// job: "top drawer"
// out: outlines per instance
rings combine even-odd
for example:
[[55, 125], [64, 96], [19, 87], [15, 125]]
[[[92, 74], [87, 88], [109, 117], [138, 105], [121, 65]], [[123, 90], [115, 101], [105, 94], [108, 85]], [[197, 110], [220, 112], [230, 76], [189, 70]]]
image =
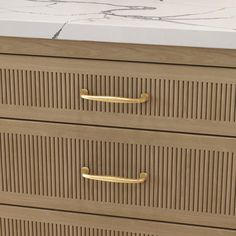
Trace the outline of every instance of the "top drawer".
[[[58, 58], [4, 55], [0, 55], [0, 116], [68, 122], [77, 123], [115, 126], [191, 132], [219, 134], [236, 136], [236, 69], [189, 66], [183, 66], [140, 63], [85, 60]], [[81, 89], [87, 89], [90, 95], [97, 96], [108, 96], [134, 98], [139, 98], [143, 92], [149, 94], [149, 100], [143, 103], [125, 104], [102, 102], [85, 100], [81, 98], [80, 93]]]

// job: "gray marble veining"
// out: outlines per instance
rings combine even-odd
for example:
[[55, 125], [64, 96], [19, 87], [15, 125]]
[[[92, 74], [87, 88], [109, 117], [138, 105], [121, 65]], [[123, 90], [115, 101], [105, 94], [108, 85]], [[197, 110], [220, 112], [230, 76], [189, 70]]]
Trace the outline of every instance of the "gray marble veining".
[[0, 0], [0, 35], [5, 36], [36, 37], [42, 38], [82, 40], [130, 43], [156, 44], [169, 45], [210, 47], [231, 48], [236, 48], [236, 1], [232, 0], [156, 0], [98, 0], [90, 1], [68, 0]]

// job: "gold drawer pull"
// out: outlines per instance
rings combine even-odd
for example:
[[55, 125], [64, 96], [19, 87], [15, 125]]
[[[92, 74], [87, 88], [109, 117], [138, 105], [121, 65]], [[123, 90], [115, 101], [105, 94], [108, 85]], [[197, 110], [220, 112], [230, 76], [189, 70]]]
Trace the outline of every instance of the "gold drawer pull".
[[89, 93], [87, 89], [82, 89], [81, 88], [80, 93], [81, 98], [94, 101], [106, 102], [115, 103], [143, 103], [148, 101], [149, 99], [149, 95], [146, 93], [141, 94], [141, 97], [139, 98], [128, 98], [122, 97], [104, 96], [97, 96], [89, 95]]
[[89, 168], [87, 167], [82, 167], [81, 169], [82, 177], [93, 180], [107, 182], [118, 183], [133, 184], [137, 184], [145, 182], [148, 176], [148, 174], [144, 172], [140, 173], [140, 175], [138, 179], [132, 179], [119, 177], [111, 176], [105, 176], [93, 175], [89, 174]]

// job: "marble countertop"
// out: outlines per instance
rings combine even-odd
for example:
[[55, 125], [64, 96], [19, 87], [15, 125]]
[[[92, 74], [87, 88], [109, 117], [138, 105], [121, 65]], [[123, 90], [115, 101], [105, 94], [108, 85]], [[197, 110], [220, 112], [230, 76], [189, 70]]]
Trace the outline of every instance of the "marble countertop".
[[236, 0], [82, 0], [0, 0], [0, 36], [9, 36], [37, 38], [75, 40], [128, 43], [183, 46], [222, 48], [236, 49]]

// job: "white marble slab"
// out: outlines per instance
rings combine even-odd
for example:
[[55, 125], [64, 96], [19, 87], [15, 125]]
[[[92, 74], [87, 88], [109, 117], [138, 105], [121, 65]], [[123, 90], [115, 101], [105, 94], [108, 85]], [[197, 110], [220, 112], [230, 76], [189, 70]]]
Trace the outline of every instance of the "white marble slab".
[[225, 48], [236, 49], [236, 0], [85, 0], [81, 1], [77, 0], [0, 0], [0, 36], [11, 36], [54, 39], [81, 40], [109, 42], [133, 43], [163, 45], [189, 46], [200, 47]]

